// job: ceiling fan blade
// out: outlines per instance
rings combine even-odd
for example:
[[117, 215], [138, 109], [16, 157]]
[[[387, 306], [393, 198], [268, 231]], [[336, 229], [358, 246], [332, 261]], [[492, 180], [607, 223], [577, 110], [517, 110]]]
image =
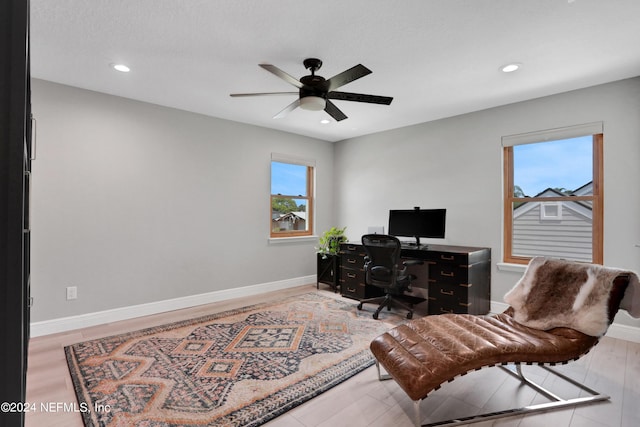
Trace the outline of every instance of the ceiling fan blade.
[[277, 76], [298, 88], [302, 88], [304, 85], [297, 79], [273, 65], [269, 64], [259, 64], [259, 66]]
[[290, 104], [281, 111], [274, 116], [272, 117], [275, 119], [283, 118], [284, 117], [300, 105], [300, 99], [296, 99], [295, 101]]
[[324, 111], [326, 112], [337, 121], [341, 121], [342, 120], [347, 119], [347, 117], [337, 106], [327, 99], [326, 101], [326, 105]]
[[327, 96], [330, 99], [371, 103], [389, 105], [393, 101], [393, 97], [380, 96], [355, 93], [333, 91], [328, 93]]
[[331, 91], [339, 87], [372, 73], [373, 72], [361, 64], [355, 66], [334, 76], [327, 80], [328, 86], [328, 91]]
[[232, 97], [245, 97], [255, 96], [276, 95], [297, 95], [300, 93], [298, 92], [271, 92], [267, 93], [234, 93], [229, 95]]

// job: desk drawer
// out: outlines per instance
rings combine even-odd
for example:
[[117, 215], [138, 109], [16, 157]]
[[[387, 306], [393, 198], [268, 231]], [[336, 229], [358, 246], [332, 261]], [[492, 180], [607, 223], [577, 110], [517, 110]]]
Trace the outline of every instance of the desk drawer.
[[352, 298], [360, 300], [363, 299], [376, 297], [384, 295], [384, 291], [382, 289], [375, 286], [365, 286], [365, 274], [363, 270], [357, 269], [351, 269], [341, 268], [340, 277], [340, 283], [341, 295], [345, 297]]
[[340, 244], [340, 259], [342, 268], [351, 269], [363, 269], [364, 265], [364, 259], [366, 255], [363, 246], [354, 244]]
[[430, 299], [442, 301], [449, 301], [453, 303], [460, 303], [465, 304], [469, 302], [471, 290], [471, 285], [448, 284], [444, 283], [438, 283], [429, 285], [429, 295]]
[[347, 283], [341, 282], [341, 295], [345, 297], [360, 300], [367, 298], [366, 293], [367, 295], [366, 288], [364, 283]]
[[365, 284], [365, 274], [363, 270], [357, 269], [352, 269], [342, 268], [340, 271], [340, 282], [347, 284]]
[[364, 257], [363, 255], [352, 253], [354, 254], [342, 254], [340, 259], [341, 263], [341, 267], [345, 269], [364, 269]]
[[429, 276], [430, 282], [458, 284], [466, 284], [469, 277], [469, 268], [466, 266], [450, 264], [431, 264], [429, 270]]
[[469, 258], [467, 253], [441, 252], [433, 252], [429, 254], [429, 260], [437, 263], [438, 264], [448, 264], [446, 263], [461, 265], [467, 265], [469, 262]]
[[349, 243], [342, 243], [340, 246], [340, 252], [341, 254], [354, 253], [364, 254], [365, 253], [364, 248], [362, 245]]
[[487, 314], [490, 308], [489, 297], [489, 293], [482, 285], [464, 284], [431, 283], [429, 287], [429, 314], [441, 314], [447, 312], [458, 313], [481, 314]]

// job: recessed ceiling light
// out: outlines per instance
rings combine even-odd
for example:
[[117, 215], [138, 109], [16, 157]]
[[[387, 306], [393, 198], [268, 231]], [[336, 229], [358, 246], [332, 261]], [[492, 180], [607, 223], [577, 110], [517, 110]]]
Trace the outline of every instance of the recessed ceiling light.
[[502, 72], [508, 73], [513, 72], [517, 70], [521, 67], [522, 64], [518, 63], [512, 63], [503, 66], [500, 68]]
[[329, 124], [330, 122], [330, 120], [326, 119], [324, 119], [319, 122], [322, 124]]
[[111, 64], [111, 65], [115, 70], [126, 73], [130, 71], [130, 68], [127, 66], [123, 64]]

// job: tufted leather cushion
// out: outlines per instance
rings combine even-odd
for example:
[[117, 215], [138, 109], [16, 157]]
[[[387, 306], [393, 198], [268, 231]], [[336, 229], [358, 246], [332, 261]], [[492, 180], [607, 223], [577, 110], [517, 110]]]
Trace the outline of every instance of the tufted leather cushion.
[[429, 316], [411, 321], [392, 329], [375, 339], [369, 347], [379, 362], [413, 400], [423, 399], [443, 383], [467, 372], [485, 367], [512, 362], [523, 363], [560, 363], [579, 358], [597, 343], [599, 339], [568, 328], [557, 328], [547, 331], [533, 329], [515, 322], [509, 314], [505, 312], [494, 316], [480, 316], [461, 314], [446, 314]]

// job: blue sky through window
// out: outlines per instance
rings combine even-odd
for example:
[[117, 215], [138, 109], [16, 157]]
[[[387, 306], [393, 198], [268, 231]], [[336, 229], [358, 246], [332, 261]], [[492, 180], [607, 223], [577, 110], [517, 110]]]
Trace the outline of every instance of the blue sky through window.
[[301, 195], [306, 196], [306, 189], [307, 167], [308, 166], [277, 162], [273, 161], [271, 165], [271, 194], [294, 195]]
[[527, 196], [534, 196], [549, 188], [564, 188], [568, 190], [575, 190], [593, 180], [593, 168], [592, 135], [577, 138], [513, 146], [514, 176], [514, 185], [519, 186]]

